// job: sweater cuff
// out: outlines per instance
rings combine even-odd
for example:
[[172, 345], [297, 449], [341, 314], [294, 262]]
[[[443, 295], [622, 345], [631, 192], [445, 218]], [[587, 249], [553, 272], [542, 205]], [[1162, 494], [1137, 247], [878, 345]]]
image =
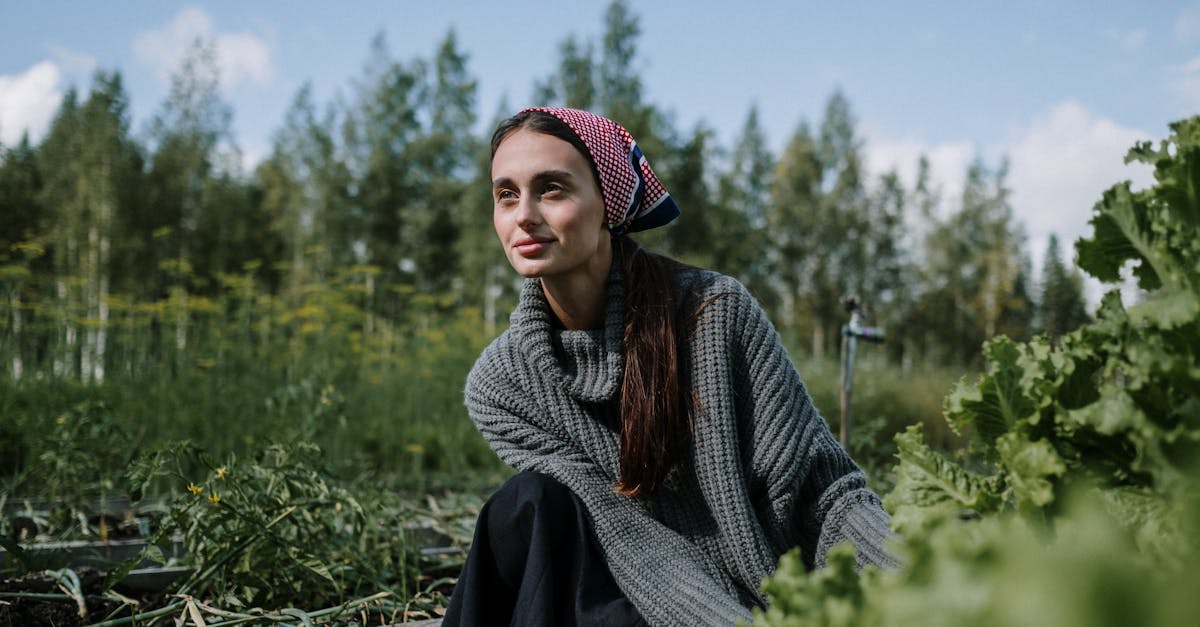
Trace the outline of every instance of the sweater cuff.
[[818, 544], [814, 563], [817, 568], [825, 567], [827, 552], [834, 546], [848, 540], [856, 548], [856, 565], [859, 569], [867, 565], [876, 565], [887, 568], [898, 568], [902, 564], [887, 551], [887, 545], [896, 537], [889, 527], [890, 516], [883, 510], [878, 497], [869, 490], [861, 489], [846, 494], [827, 514]]

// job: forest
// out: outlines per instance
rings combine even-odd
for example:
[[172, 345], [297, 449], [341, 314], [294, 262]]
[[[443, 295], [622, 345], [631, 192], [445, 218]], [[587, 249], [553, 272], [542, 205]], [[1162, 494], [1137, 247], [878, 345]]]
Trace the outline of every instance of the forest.
[[[331, 102], [316, 102], [311, 87], [300, 88], [275, 131], [269, 155], [247, 168], [232, 131], [233, 109], [222, 99], [213, 43], [197, 39], [147, 126], [134, 129], [120, 72], [99, 70], [86, 88], [67, 92], [44, 139], [0, 147], [0, 486], [4, 537], [20, 536], [11, 508], [33, 496], [51, 502], [36, 528], [40, 537], [105, 536], [118, 525], [110, 513], [88, 514], [86, 504], [112, 495], [167, 498], [152, 545], [165, 546], [168, 531], [187, 526], [187, 552], [200, 564], [183, 591], [216, 603], [282, 607], [306, 599], [332, 606], [384, 588], [400, 599], [379, 613], [420, 606], [417, 616], [436, 616], [451, 566], [432, 567], [413, 551], [374, 552], [397, 538], [331, 542], [327, 537], [415, 510], [458, 546], [470, 540], [470, 512], [507, 473], [474, 430], [462, 405], [462, 381], [481, 348], [504, 328], [520, 284], [495, 239], [490, 218], [489, 129], [525, 104], [480, 112], [469, 59], [450, 30], [426, 58], [397, 59], [381, 33], [369, 44], [361, 70]], [[1076, 259], [1100, 253], [1051, 238], [1037, 269], [1011, 205], [1005, 165], [973, 160], [959, 189], [938, 189], [923, 158], [910, 186], [894, 171], [870, 176], [852, 104], [842, 91], [830, 93], [820, 119], [801, 119], [776, 155], [752, 106], [730, 147], [704, 122], [680, 129], [666, 104], [647, 101], [641, 80], [638, 17], [627, 2], [615, 1], [605, 13], [602, 38], [562, 40], [555, 72], [529, 87], [529, 102], [588, 108], [625, 124], [684, 213], [675, 223], [638, 239], [653, 250], [734, 276], [746, 285], [767, 311], [825, 417], [836, 422], [839, 346], [847, 296], [862, 297], [866, 322], [884, 328], [886, 343], [862, 349], [852, 449], [879, 491], [912, 489], [912, 472], [891, 465], [926, 455], [908, 426], [920, 425], [933, 449], [967, 451], [982, 427], [942, 420], [943, 396], [963, 374], [989, 376], [1005, 358], [1004, 340], [1047, 359], [1094, 329]], [[290, 524], [278, 503], [301, 496], [314, 505], [308, 527]], [[282, 559], [299, 565], [280, 581], [250, 580], [249, 564], [278, 564]], [[803, 599], [820, 606], [820, 581], [812, 580]], [[946, 398], [947, 417], [987, 411], [963, 408]], [[286, 553], [309, 543], [327, 545], [323, 554]], [[248, 479], [237, 491], [221, 482], [240, 470]], [[1136, 464], [1127, 479], [1142, 487], [1146, 471]], [[1021, 432], [1025, 439], [1045, 437], [1044, 423]], [[310, 585], [328, 585], [333, 592], [312, 596]], [[1050, 501], [1020, 500], [1022, 512]], [[988, 447], [982, 457], [994, 466], [998, 452]]]
[[[44, 140], [4, 147], [0, 175], [0, 241], [5, 283], [4, 362], [17, 380], [32, 371], [97, 383], [118, 368], [137, 368], [122, 330], [144, 322], [160, 337], [185, 345], [190, 331], [151, 309], [190, 307], [225, 314], [235, 293], [286, 302], [298, 315], [314, 286], [343, 286], [364, 316], [351, 324], [366, 337], [414, 329], [427, 301], [432, 314], [469, 311], [491, 331], [504, 324], [515, 281], [490, 233], [487, 137], [474, 135], [479, 115], [469, 62], [450, 31], [429, 58], [392, 59], [382, 33], [371, 45], [360, 76], [350, 81], [349, 96], [327, 103], [314, 103], [310, 88], [301, 88], [276, 131], [270, 155], [246, 173], [230, 126], [233, 112], [221, 98], [212, 44], [198, 40], [147, 128], [134, 132], [120, 73], [100, 71], [87, 90], [67, 93]], [[562, 41], [558, 71], [533, 87], [532, 102], [590, 108], [624, 122], [649, 155], [686, 217], [644, 242], [659, 251], [736, 276], [753, 290], [785, 337], [816, 358], [835, 352], [844, 315], [839, 301], [853, 293], [865, 298], [871, 319], [889, 331], [888, 356], [897, 365], [979, 366], [981, 340], [1001, 332], [1020, 339], [1042, 332], [1057, 336], [1087, 319], [1079, 274], [1062, 260], [1071, 253], [1052, 240], [1042, 268], [1032, 269], [1021, 226], [1012, 215], [1004, 166], [973, 162], [959, 190], [934, 189], [924, 162], [913, 188], [905, 188], [895, 173], [869, 178], [851, 104], [842, 92], [830, 94], [821, 120], [800, 120], [781, 155], [772, 155], [753, 107], [732, 147], [717, 145], [709, 127], [677, 128], [662, 107], [644, 100], [637, 68], [638, 18], [621, 2], [608, 12], [602, 41]], [[302, 336], [306, 320], [300, 314], [291, 323]], [[959, 201], [940, 213], [942, 196]]]

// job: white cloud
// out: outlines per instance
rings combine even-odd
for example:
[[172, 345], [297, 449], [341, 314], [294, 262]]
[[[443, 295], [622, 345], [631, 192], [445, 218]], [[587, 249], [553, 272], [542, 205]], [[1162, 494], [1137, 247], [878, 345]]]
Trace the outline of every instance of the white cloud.
[[865, 138], [865, 165], [870, 176], [874, 178], [892, 170], [896, 171], [906, 188], [911, 189], [916, 183], [919, 158], [924, 155], [929, 163], [931, 183], [941, 197], [940, 210], [944, 213], [957, 202], [968, 166], [978, 152], [972, 141], [962, 140], [930, 144], [916, 136], [893, 137], [870, 122], [863, 125], [863, 134]]
[[216, 42], [218, 63], [222, 72], [222, 76], [231, 86], [244, 81], [259, 85], [269, 84], [274, 79], [274, 69], [272, 64], [270, 50], [264, 41], [249, 33], [218, 34]]
[[51, 44], [47, 47], [56, 64], [64, 74], [69, 76], [84, 77], [93, 72], [98, 65], [98, 60], [92, 56], [74, 51], [63, 46], [55, 44]]
[[[1110, 119], [1091, 112], [1079, 103], [1068, 101], [1054, 106], [1046, 114], [1036, 117], [1015, 142], [1005, 148], [1011, 159], [1010, 184], [1014, 213], [1026, 226], [1029, 237], [1028, 248], [1033, 260], [1035, 272], [1039, 272], [1050, 235], [1057, 234], [1065, 261], [1070, 262], [1073, 257], [1073, 242], [1092, 233], [1090, 222], [1093, 207], [1107, 188], [1123, 180], [1131, 180], [1135, 188], [1147, 187], [1152, 181], [1152, 168], [1141, 164], [1125, 165], [1124, 156], [1136, 141], [1150, 139], [1150, 133], [1121, 126]], [[1090, 302], [1096, 304], [1105, 288], [1089, 278], [1086, 285]]]
[[[1090, 233], [1091, 210], [1105, 189], [1122, 180], [1131, 180], [1136, 188], [1145, 187], [1153, 180], [1150, 167], [1124, 165], [1124, 155], [1136, 141], [1152, 138], [1147, 132], [1121, 126], [1112, 120], [1089, 111], [1079, 103], [1068, 101], [1057, 104], [1018, 129], [1009, 140], [986, 148], [984, 155], [1007, 155], [1010, 165], [1007, 181], [1014, 213], [1029, 237], [1026, 250], [1031, 255], [1036, 279], [1050, 235], [1057, 234], [1066, 261], [1070, 261], [1075, 240]], [[867, 170], [874, 177], [894, 167], [909, 190], [914, 183], [918, 156], [924, 154], [929, 158], [933, 181], [942, 188], [942, 215], [958, 204], [967, 166], [979, 152], [969, 141], [954, 141], [932, 144], [914, 136], [896, 138], [865, 124]], [[1098, 283], [1088, 282], [1089, 299], [1095, 304], [1102, 290]]]
[[185, 54], [197, 40], [212, 41], [215, 47], [216, 60], [223, 88], [229, 89], [243, 83], [266, 85], [274, 79], [275, 73], [269, 46], [259, 37], [249, 32], [227, 33], [217, 33], [212, 18], [204, 11], [195, 7], [185, 9], [178, 14], [173, 21], [159, 28], [143, 32], [136, 36], [133, 43], [134, 52], [138, 59], [152, 68], [164, 80], [177, 70]]
[[1014, 212], [1028, 229], [1034, 254], [1040, 255], [1050, 234], [1055, 232], [1064, 244], [1069, 245], [1079, 237], [1090, 233], [1091, 209], [1104, 190], [1121, 180], [1130, 179], [1139, 187], [1152, 181], [1149, 167], [1126, 166], [1124, 155], [1136, 141], [1150, 139], [1146, 132], [1121, 126], [1109, 119], [1089, 111], [1079, 103], [1068, 101], [1056, 105], [1046, 113], [1034, 119], [1017, 140], [1005, 149], [1011, 160], [1010, 183]]
[[62, 72], [56, 64], [50, 61], [41, 61], [19, 75], [0, 75], [0, 144], [11, 145], [18, 143], [23, 133], [28, 132], [32, 141], [39, 140], [50, 124], [63, 96], [61, 86]]
[[1185, 111], [1193, 111], [1200, 108], [1200, 57], [1195, 57], [1186, 63], [1170, 68], [1170, 77], [1167, 84], [1168, 89], [1176, 94], [1180, 101], [1181, 109]]
[[1200, 37], [1200, 4], [1194, 4], [1182, 10], [1177, 16], [1173, 28], [1174, 34], [1177, 40], [1184, 43], [1189, 43]]
[[1113, 28], [1109, 29], [1104, 32], [1105, 37], [1117, 43], [1124, 49], [1128, 51], [1136, 50], [1142, 47], [1149, 34], [1148, 28], [1138, 28], [1131, 30], [1121, 30]]

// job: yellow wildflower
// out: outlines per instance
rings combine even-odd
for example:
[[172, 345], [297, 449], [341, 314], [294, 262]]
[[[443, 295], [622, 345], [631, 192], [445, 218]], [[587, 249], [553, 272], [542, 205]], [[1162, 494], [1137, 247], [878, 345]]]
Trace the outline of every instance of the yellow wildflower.
[[204, 492], [204, 488], [196, 485], [194, 483], [189, 483], [187, 489], [193, 496], [197, 496]]
[[223, 466], [216, 469], [216, 474], [218, 479], [223, 479], [227, 476], [228, 472], [226, 467]]
[[209, 502], [215, 505], [219, 503], [221, 499], [220, 494], [215, 491], [213, 491], [208, 498]]

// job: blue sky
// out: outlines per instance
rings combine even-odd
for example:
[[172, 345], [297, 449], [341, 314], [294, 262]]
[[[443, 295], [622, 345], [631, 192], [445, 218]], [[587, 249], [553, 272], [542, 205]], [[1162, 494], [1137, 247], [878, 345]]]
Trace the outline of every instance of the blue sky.
[[[773, 149], [778, 151], [801, 120], [817, 122], [830, 92], [840, 86], [853, 104], [872, 172], [897, 167], [910, 181], [918, 153], [928, 154], [950, 203], [967, 163], [976, 154], [993, 164], [1009, 157], [1014, 208], [1030, 232], [1029, 249], [1038, 256], [1050, 231], [1069, 241], [1084, 233], [1091, 206], [1105, 187], [1123, 177], [1145, 182], [1148, 173], [1123, 167], [1121, 157], [1134, 139], [1162, 137], [1169, 121], [1200, 112], [1200, 2], [1043, 2], [742, 2], [642, 2], [633, 6], [642, 26], [639, 54], [648, 99], [673, 113], [681, 130], [704, 120], [728, 146], [752, 104], [757, 105]], [[513, 108], [528, 103], [534, 80], [546, 76], [556, 63], [558, 45], [568, 34], [599, 40], [606, 2], [421, 2], [404, 0], [348, 2], [68, 2], [45, 0], [0, 5], [0, 142], [11, 143], [24, 130], [39, 138], [67, 86], [86, 88], [94, 68], [120, 69], [131, 95], [135, 130], [140, 132], [165, 95], [169, 75], [187, 44], [199, 35], [216, 41], [227, 100], [234, 106], [236, 140], [250, 162], [265, 155], [294, 92], [308, 79], [322, 104], [347, 91], [363, 66], [373, 34], [383, 31], [395, 58], [430, 57], [447, 30], [454, 28], [479, 84], [479, 117], [491, 120], [504, 96]]]

